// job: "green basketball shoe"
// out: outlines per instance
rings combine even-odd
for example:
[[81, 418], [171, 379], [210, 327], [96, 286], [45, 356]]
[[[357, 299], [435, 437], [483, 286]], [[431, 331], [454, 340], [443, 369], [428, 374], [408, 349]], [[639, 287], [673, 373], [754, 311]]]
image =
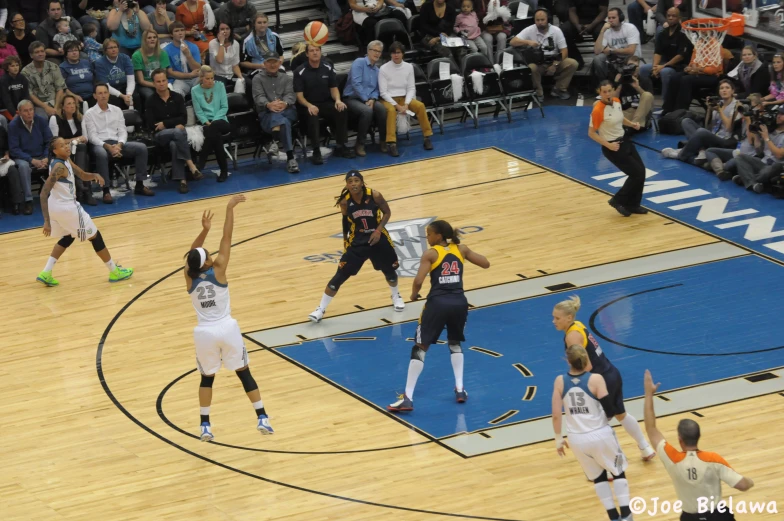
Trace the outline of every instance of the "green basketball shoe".
[[124, 268], [118, 264], [113, 271], [110, 272], [109, 278], [109, 282], [112, 283], [122, 281], [128, 279], [133, 275], [134, 271], [132, 268]]
[[41, 271], [37, 277], [36, 281], [40, 282], [49, 287], [58, 286], [60, 282], [53, 278], [51, 271]]

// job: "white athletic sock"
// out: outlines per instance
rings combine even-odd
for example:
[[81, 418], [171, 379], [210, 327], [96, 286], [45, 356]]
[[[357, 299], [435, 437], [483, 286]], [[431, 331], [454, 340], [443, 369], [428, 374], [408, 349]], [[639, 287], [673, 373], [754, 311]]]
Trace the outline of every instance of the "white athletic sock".
[[116, 267], [116, 265], [112, 258], [109, 261], [105, 262], [106, 267], [108, 268], [110, 272], [114, 270]]
[[411, 359], [409, 365], [406, 385], [405, 394], [409, 399], [413, 400], [413, 395], [417, 380], [424, 368], [424, 364], [421, 360], [417, 360]]
[[464, 358], [463, 353], [452, 353], [450, 356], [451, 363], [452, 365], [455, 378], [455, 384], [457, 391], [463, 391], [463, 376]]
[[392, 299], [393, 298], [399, 297], [400, 295], [399, 291], [398, 286], [390, 286], [390, 291]]
[[47, 261], [46, 265], [43, 271], [48, 272], [52, 271], [54, 266], [57, 261], [57, 259], [51, 256], [50, 256]]
[[613, 487], [615, 495], [618, 501], [619, 506], [622, 507], [629, 506], [630, 501], [629, 492], [629, 487], [627, 479], [623, 478], [620, 479], [616, 478], [613, 482]]
[[200, 407], [200, 415], [207, 415], [207, 417], [210, 413], [210, 406], [206, 406], [208, 407]]
[[334, 297], [328, 296], [325, 292], [322, 297], [321, 302], [319, 306], [322, 310], [326, 311], [327, 307], [333, 298]]
[[251, 403], [253, 404], [252, 405], [256, 410], [260, 409], [264, 407], [263, 402], [264, 401], [260, 400], [256, 402]]
[[626, 415], [620, 423], [630, 436], [636, 441], [638, 448], [643, 449], [649, 445], [636, 419], [626, 412]]
[[595, 491], [606, 511], [607, 510], [614, 510], [616, 509], [611, 487], [609, 482], [603, 481], [604, 482], [594, 483]]

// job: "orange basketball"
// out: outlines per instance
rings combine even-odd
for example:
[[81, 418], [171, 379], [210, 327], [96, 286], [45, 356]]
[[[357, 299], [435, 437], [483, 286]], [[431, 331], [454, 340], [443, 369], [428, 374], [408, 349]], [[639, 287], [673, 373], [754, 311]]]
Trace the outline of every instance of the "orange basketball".
[[309, 44], [317, 46], [322, 46], [327, 42], [329, 35], [328, 26], [318, 21], [314, 21], [309, 23], [308, 23], [304, 30], [304, 39]]

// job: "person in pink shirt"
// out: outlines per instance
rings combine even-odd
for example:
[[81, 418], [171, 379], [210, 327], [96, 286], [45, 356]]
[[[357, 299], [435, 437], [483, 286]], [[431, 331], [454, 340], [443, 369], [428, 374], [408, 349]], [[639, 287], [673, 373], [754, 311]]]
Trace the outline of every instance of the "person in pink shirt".
[[2, 76], [5, 72], [2, 66], [3, 63], [8, 56], [18, 56], [17, 51], [14, 46], [7, 43], [7, 33], [4, 29], [0, 29], [0, 76]]
[[461, 13], [457, 15], [455, 21], [454, 32], [464, 38], [468, 46], [471, 53], [481, 52], [489, 57], [486, 43], [481, 37], [481, 30], [478, 17], [474, 11], [473, 0], [463, 0], [461, 4]]

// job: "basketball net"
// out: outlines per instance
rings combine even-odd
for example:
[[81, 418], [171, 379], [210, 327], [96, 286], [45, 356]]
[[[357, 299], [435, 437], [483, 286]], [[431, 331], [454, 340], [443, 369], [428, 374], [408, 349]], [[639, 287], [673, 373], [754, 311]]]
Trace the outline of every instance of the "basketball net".
[[724, 19], [716, 18], [705, 18], [701, 19], [694, 19], [683, 22], [682, 27], [683, 31], [693, 44], [695, 51], [695, 64], [701, 67], [717, 67], [721, 66], [723, 62], [721, 52], [722, 43], [729, 27], [729, 21]]

